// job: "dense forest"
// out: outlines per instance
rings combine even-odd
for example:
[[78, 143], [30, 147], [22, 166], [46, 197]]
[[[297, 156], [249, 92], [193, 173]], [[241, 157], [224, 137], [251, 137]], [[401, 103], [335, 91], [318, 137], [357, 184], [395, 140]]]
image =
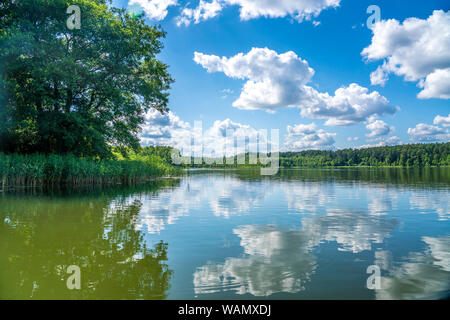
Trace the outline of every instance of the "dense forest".
[[[314, 150], [298, 152], [280, 152], [280, 167], [284, 168], [307, 167], [326, 167], [359, 166], [387, 166], [410, 167], [441, 166], [450, 166], [450, 142], [446, 143], [424, 144], [418, 144], [378, 147], [363, 149], [346, 149], [335, 151], [326, 151]], [[166, 147], [146, 147], [142, 149], [141, 153], [147, 155], [156, 155], [168, 162], [171, 163], [171, 156], [172, 148]], [[246, 154], [246, 165], [238, 165], [235, 157], [233, 165], [214, 164], [210, 165], [206, 164], [204, 160], [202, 164], [197, 164], [183, 165], [186, 167], [228, 167], [251, 166], [249, 163], [249, 155]], [[225, 159], [218, 159], [222, 162], [225, 163]]]
[[406, 166], [410, 167], [433, 166], [446, 166], [450, 165], [450, 143], [436, 144], [418, 144], [410, 145], [388, 146], [364, 149], [347, 149], [335, 151], [314, 151], [292, 152], [285, 152], [280, 154], [280, 163], [281, 167], [305, 167], [328, 166]]

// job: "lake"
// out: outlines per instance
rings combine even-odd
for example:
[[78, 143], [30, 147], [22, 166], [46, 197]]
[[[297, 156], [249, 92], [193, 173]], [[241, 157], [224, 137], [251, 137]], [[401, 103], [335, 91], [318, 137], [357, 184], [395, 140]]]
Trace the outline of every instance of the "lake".
[[[129, 188], [62, 190], [37, 190], [21, 189], [0, 193], [0, 299], [407, 299], [448, 297], [450, 286], [450, 168], [396, 169], [343, 168], [283, 170], [274, 177], [261, 177], [256, 170], [195, 170], [180, 178], [158, 180], [148, 185]], [[77, 268], [81, 288], [69, 290], [68, 279], [72, 274], [71, 266]], [[368, 289], [368, 282], [377, 286]]]

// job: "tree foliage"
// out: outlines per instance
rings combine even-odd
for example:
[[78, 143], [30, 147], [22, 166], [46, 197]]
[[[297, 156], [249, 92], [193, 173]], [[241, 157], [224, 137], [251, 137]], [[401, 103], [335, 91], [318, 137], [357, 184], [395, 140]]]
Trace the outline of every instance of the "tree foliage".
[[349, 149], [334, 151], [314, 151], [292, 152], [285, 152], [280, 154], [280, 165], [283, 167], [309, 167], [332, 166], [405, 166], [410, 167], [439, 166], [446, 166], [450, 165], [450, 143], [437, 144], [422, 144], [408, 145], [390, 146], [362, 149]]
[[[107, 157], [111, 155], [111, 145], [138, 147], [138, 136], [145, 112], [152, 107], [163, 112], [167, 110], [168, 96], [167, 91], [173, 81], [167, 70], [167, 66], [156, 58], [163, 46], [161, 40], [165, 35], [161, 28], [147, 25], [142, 18], [131, 17], [125, 10], [112, 8], [106, 0], [22, 0], [20, 1], [0, 1], [0, 151], [26, 153], [71, 153], [81, 156], [94, 156]], [[78, 5], [81, 10], [81, 28], [70, 30], [65, 23], [70, 15], [65, 12], [70, 5]]]

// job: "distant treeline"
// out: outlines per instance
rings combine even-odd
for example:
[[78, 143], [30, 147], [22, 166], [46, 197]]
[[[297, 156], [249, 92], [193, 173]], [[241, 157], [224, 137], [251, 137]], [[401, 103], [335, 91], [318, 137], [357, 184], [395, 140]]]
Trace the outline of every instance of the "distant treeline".
[[[377, 147], [364, 149], [346, 149], [335, 151], [326, 151], [314, 150], [298, 152], [280, 152], [280, 166], [284, 168], [309, 167], [335, 167], [358, 166], [416, 167], [439, 166], [450, 166], [450, 142], [445, 143], [419, 144]], [[171, 156], [173, 148], [167, 147], [144, 147], [140, 153], [147, 155], [155, 155], [161, 158], [167, 163], [173, 164]], [[245, 155], [246, 160], [244, 165], [237, 163], [237, 156], [233, 165], [221, 164], [206, 164], [204, 160], [201, 164], [197, 164], [183, 165], [185, 167], [242, 167], [261, 166], [260, 163], [253, 165], [249, 164], [249, 154]], [[220, 161], [226, 163], [225, 158]]]
[[437, 166], [450, 166], [450, 143], [439, 144], [418, 144], [410, 145], [388, 146], [363, 149], [347, 149], [335, 151], [314, 151], [292, 152], [284, 152], [280, 154], [280, 165], [287, 168], [296, 167], [311, 167], [334, 166], [393, 166], [414, 167]]

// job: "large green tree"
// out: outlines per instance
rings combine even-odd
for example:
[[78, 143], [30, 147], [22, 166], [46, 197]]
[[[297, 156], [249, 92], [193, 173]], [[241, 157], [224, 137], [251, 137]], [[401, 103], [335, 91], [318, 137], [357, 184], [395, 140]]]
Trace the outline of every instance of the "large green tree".
[[[0, 0], [0, 151], [28, 153], [36, 152], [49, 153], [72, 153], [82, 156], [110, 156], [111, 146], [138, 146], [138, 136], [145, 112], [150, 108], [155, 108], [163, 112], [167, 110], [168, 96], [167, 91], [173, 81], [167, 70], [167, 66], [156, 58], [163, 46], [161, 40], [166, 35], [160, 27], [146, 25], [142, 17], [131, 16], [125, 10], [113, 8], [107, 0]], [[70, 5], [77, 5], [81, 10], [81, 29], [68, 29], [67, 22], [70, 15], [65, 12]]]

